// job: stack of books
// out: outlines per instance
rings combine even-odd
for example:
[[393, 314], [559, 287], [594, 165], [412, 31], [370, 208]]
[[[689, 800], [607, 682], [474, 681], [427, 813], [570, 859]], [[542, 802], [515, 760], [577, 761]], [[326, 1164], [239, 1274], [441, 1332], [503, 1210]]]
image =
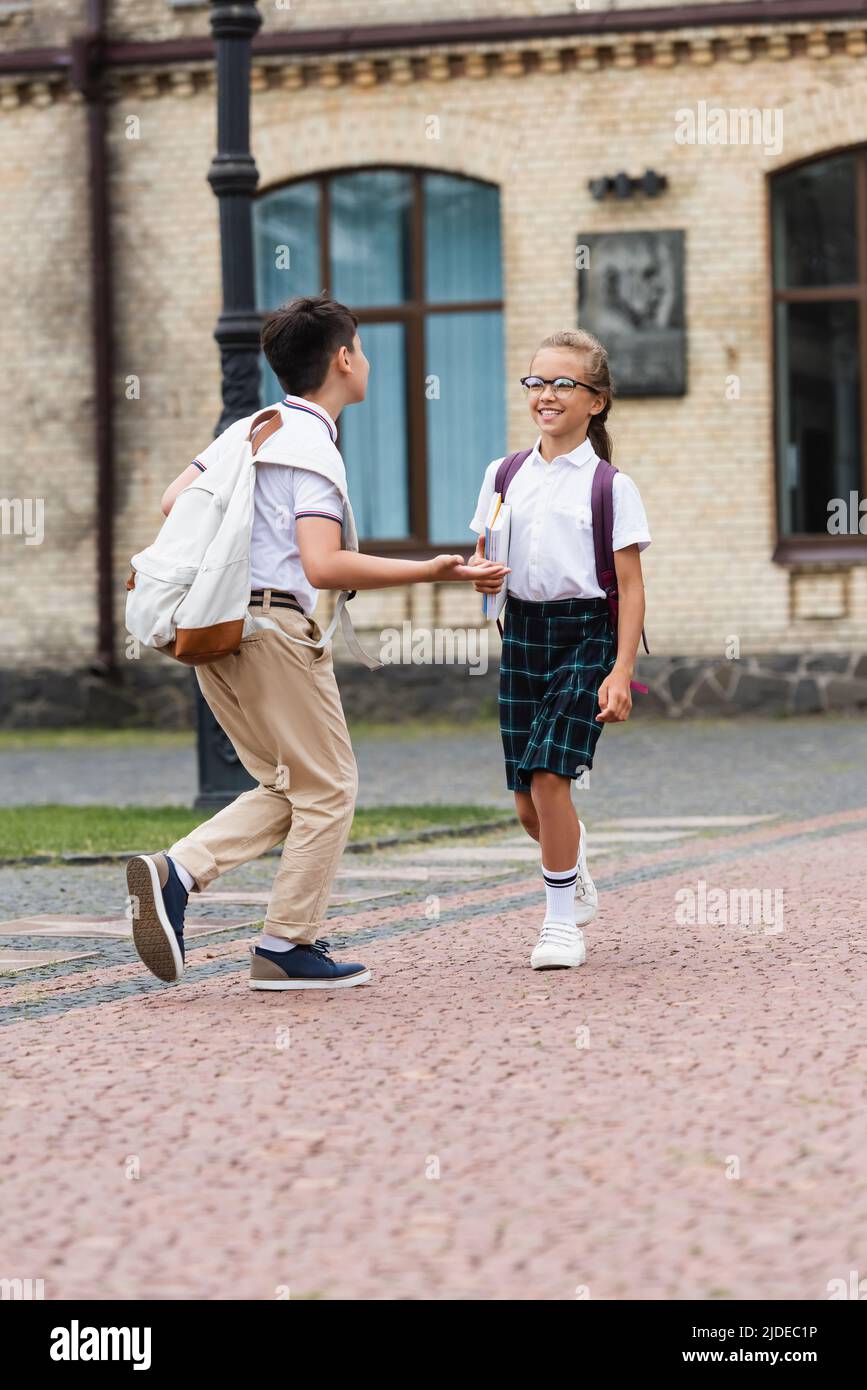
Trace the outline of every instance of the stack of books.
[[[500, 493], [495, 493], [492, 499], [485, 527], [485, 558], [507, 567], [508, 563], [511, 510], [509, 504], [504, 504]], [[506, 579], [497, 594], [483, 595], [483, 614], [486, 619], [493, 620], [498, 619], [506, 600], [508, 584]]]

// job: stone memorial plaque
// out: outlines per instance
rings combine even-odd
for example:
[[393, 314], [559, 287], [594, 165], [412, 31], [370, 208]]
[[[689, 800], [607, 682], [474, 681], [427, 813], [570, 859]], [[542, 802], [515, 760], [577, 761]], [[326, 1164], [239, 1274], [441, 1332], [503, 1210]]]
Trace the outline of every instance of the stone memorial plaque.
[[578, 272], [579, 326], [592, 332], [607, 347], [616, 391], [620, 397], [685, 395], [684, 232], [679, 230], [593, 233], [578, 236]]

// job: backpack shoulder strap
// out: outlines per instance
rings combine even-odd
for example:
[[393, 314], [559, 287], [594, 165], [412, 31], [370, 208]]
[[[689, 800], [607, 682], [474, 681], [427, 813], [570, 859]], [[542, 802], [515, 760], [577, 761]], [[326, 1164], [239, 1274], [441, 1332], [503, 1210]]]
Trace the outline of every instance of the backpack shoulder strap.
[[533, 451], [529, 449], [506, 456], [499, 465], [495, 476], [494, 491], [499, 494], [504, 502], [506, 492], [510, 483], [517, 472]]
[[[594, 547], [597, 579], [608, 599], [613, 621], [616, 628], [617, 582], [613, 543], [614, 514], [613, 509], [613, 482], [618, 469], [607, 461], [599, 459], [592, 482], [591, 506]], [[642, 640], [645, 651], [649, 653], [646, 633], [643, 627]]]
[[615, 466], [601, 459], [597, 463], [592, 483], [591, 500], [592, 523], [597, 577], [601, 588], [607, 593], [616, 582], [613, 543], [613, 480], [618, 470]]
[[269, 408], [256, 414], [253, 418], [246, 439], [251, 445], [252, 455], [256, 455], [258, 451], [283, 425], [283, 418], [279, 409]]

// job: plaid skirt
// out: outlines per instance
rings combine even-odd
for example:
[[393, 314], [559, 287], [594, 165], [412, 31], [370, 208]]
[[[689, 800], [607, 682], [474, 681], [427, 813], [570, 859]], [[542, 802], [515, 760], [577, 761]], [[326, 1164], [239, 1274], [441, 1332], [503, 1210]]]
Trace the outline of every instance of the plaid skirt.
[[594, 748], [604, 726], [595, 719], [599, 712], [598, 688], [614, 664], [617, 649], [605, 599], [572, 598], [558, 601], [534, 602], [509, 597], [504, 609], [503, 644], [500, 668], [499, 711], [508, 788], [529, 793], [531, 773], [539, 768], [573, 779], [592, 766]]

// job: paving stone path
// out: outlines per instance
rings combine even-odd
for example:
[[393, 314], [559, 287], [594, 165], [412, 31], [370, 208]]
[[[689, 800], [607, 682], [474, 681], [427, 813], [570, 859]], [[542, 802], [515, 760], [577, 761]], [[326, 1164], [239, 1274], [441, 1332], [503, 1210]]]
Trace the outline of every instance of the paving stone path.
[[274, 861], [228, 875], [195, 904], [185, 978], [169, 988], [142, 972], [128, 942], [118, 868], [2, 869], [0, 884], [16, 907], [0, 928], [0, 1106], [6, 1155], [1, 1278], [43, 1278], [46, 1298], [198, 1299], [327, 1299], [826, 1298], [829, 1281], [867, 1267], [863, 1018], [865, 1004], [867, 807], [804, 812], [770, 795], [751, 812], [639, 814], [590, 824], [591, 864], [601, 895], [600, 914], [588, 930], [588, 964], [577, 971], [533, 973], [527, 963], [541, 917], [536, 851], [517, 832], [345, 859], [327, 926], [336, 953], [371, 966], [371, 985], [332, 994], [257, 994], [247, 989], [245, 959]]

